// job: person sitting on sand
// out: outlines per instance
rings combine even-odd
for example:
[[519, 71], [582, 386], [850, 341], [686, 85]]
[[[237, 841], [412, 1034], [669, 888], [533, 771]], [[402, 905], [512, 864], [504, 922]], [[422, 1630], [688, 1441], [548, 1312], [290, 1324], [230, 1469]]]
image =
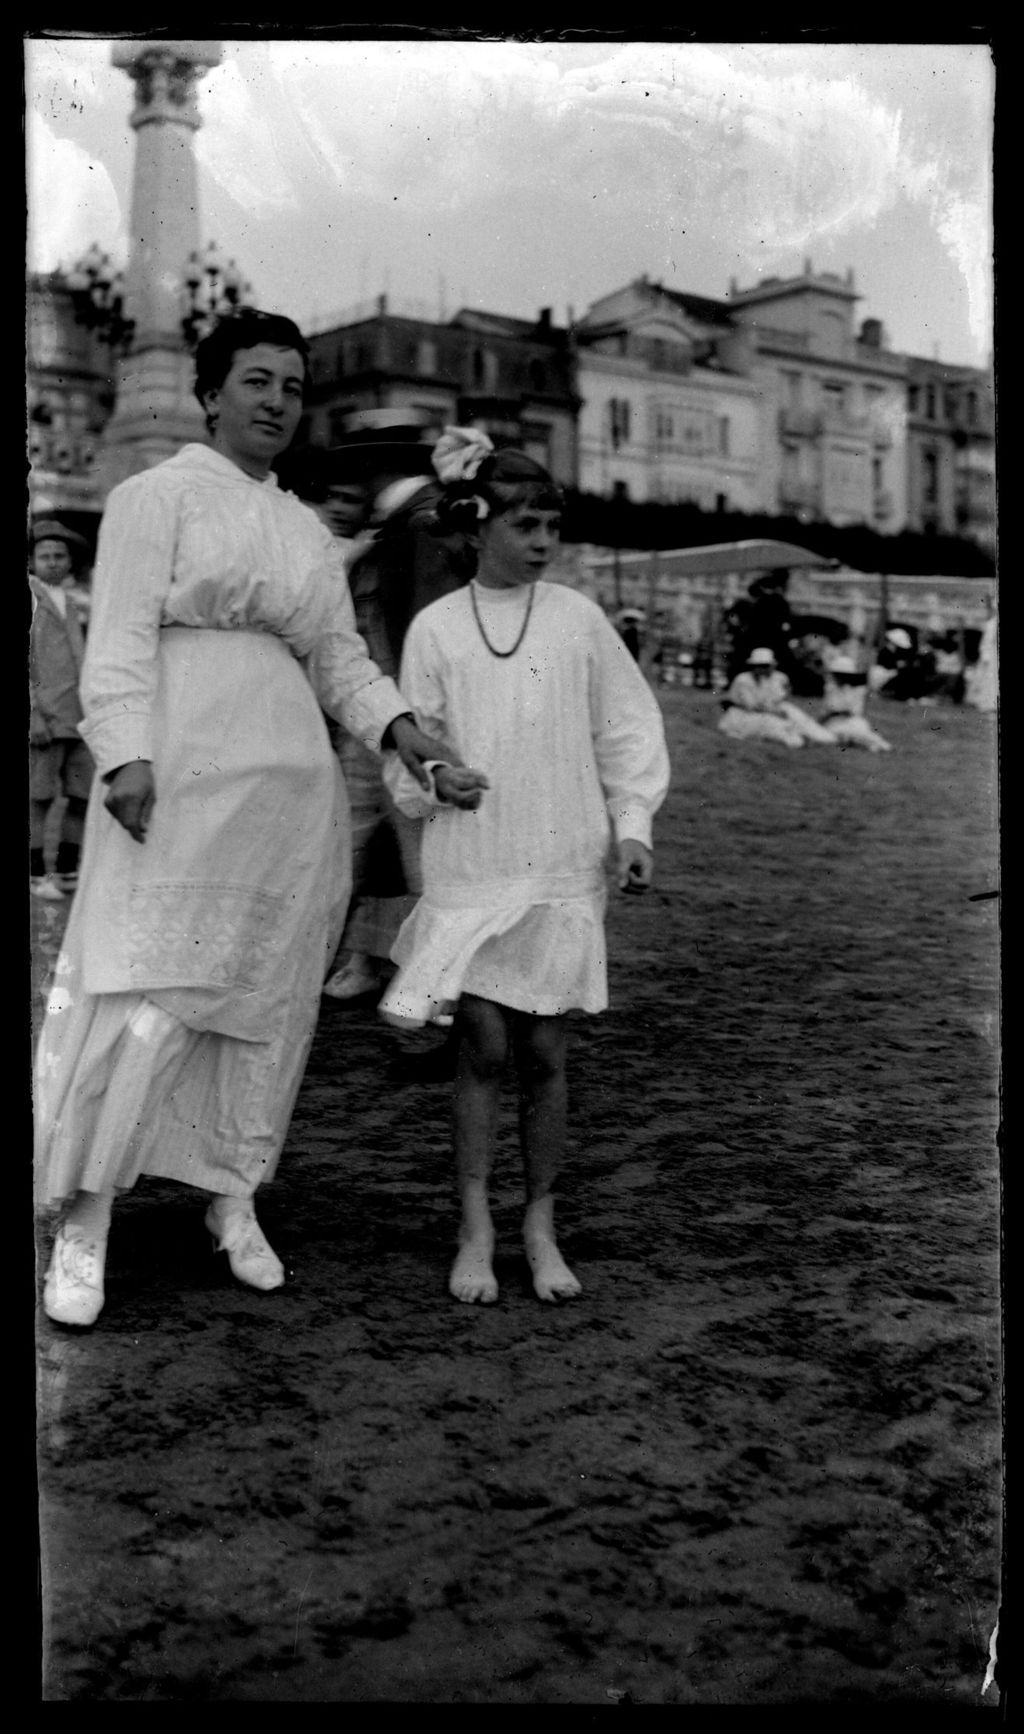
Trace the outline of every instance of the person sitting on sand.
[[762, 646], [750, 651], [744, 668], [735, 676], [722, 700], [724, 711], [718, 728], [732, 739], [765, 739], [791, 747], [800, 747], [807, 741], [835, 745], [836, 737], [790, 699], [789, 680], [778, 667], [772, 649]]
[[858, 670], [855, 661], [850, 657], [840, 655], [833, 658], [825, 671], [825, 698], [822, 723], [841, 745], [859, 746], [876, 753], [892, 751], [891, 743], [873, 728], [866, 718], [867, 674]]
[[[440, 442], [434, 463], [450, 479], [439, 512], [470, 529], [480, 560], [471, 583], [416, 614], [405, 643], [399, 680], [423, 725], [440, 726], [470, 768], [436, 767], [434, 798], [426, 797], [392, 753], [385, 758], [385, 775], [401, 809], [426, 816], [422, 856], [424, 892], [392, 948], [398, 971], [379, 1004], [382, 1015], [401, 1028], [456, 1016], [459, 1046], [455, 1092], [455, 1144], [462, 1208], [459, 1250], [450, 1274], [449, 1292], [461, 1302], [492, 1303], [497, 1297], [488, 1191], [503, 1071], [511, 1056], [519, 1073], [521, 1142], [527, 1186], [524, 1239], [536, 1296], [547, 1303], [568, 1299], [581, 1289], [555, 1243], [553, 1193], [566, 1141], [566, 1018], [571, 1010], [599, 1013], [608, 1005], [604, 912], [610, 847], [620, 891], [643, 893], [652, 877], [651, 826], [668, 788], [669, 764], [660, 708], [637, 664], [598, 604], [564, 585], [542, 581], [557, 545], [563, 497], [546, 470], [519, 451], [488, 453], [461, 430], [462, 458]], [[469, 791], [477, 810], [447, 805]]]

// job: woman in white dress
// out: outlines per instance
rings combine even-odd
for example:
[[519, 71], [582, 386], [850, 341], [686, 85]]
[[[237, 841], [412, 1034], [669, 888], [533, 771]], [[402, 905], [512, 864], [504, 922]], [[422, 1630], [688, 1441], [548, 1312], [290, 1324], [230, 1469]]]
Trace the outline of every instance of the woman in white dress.
[[796, 749], [808, 741], [831, 745], [837, 744], [835, 736], [791, 700], [788, 677], [778, 668], [773, 651], [766, 647], [757, 647], [750, 652], [744, 667], [732, 680], [722, 700], [724, 711], [719, 723], [720, 731], [734, 739], [767, 739]]
[[320, 706], [370, 746], [393, 745], [414, 778], [440, 747], [420, 734], [396, 685], [371, 661], [358, 634], [337, 543], [311, 509], [277, 486], [270, 461], [290, 443], [301, 412], [308, 367], [305, 341], [290, 320], [246, 309], [223, 319], [197, 350], [196, 394], [206, 413], [211, 445], [192, 444], [112, 490], [102, 519], [82, 684], [83, 732], [99, 767], [88, 810], [81, 875], [36, 1054], [37, 1193], [42, 1205], [63, 1204], [44, 1290], [44, 1310], [56, 1322], [88, 1327], [103, 1307], [106, 1245], [113, 1197], [143, 1174], [184, 1181], [212, 1195], [205, 1222], [237, 1279], [263, 1291], [281, 1286], [284, 1270], [255, 1220], [253, 1193], [275, 1170], [315, 1027], [323, 975], [345, 913], [348, 845], [344, 790]]
[[[608, 1003], [605, 938], [606, 866], [610, 852], [620, 889], [640, 893], [650, 884], [652, 817], [667, 793], [669, 767], [660, 709], [642, 673], [600, 608], [583, 595], [542, 577], [557, 545], [562, 499], [547, 472], [518, 452], [497, 453], [469, 430], [450, 430], [436, 448], [436, 468], [451, 490], [441, 518], [471, 526], [480, 546], [477, 574], [466, 587], [417, 614], [406, 640], [399, 679], [423, 730], [449, 738], [468, 770], [438, 765], [430, 797], [389, 756], [384, 770], [401, 809], [426, 818], [422, 851], [423, 894], [391, 952], [399, 968], [379, 1007], [390, 1021], [415, 1027], [457, 1016], [460, 1040], [455, 1099], [455, 1146], [462, 1206], [459, 1248], [448, 1286], [459, 1301], [490, 1303], [497, 1298], [488, 1187], [502, 1077], [509, 1056], [516, 1062], [521, 1102], [520, 1130], [527, 1189], [524, 1240], [536, 1295], [547, 1302], [568, 1298], [581, 1287], [557, 1250], [552, 1197], [566, 1138], [566, 1013], [602, 1011]], [[465, 811], [448, 804], [461, 797], [479, 804]]]

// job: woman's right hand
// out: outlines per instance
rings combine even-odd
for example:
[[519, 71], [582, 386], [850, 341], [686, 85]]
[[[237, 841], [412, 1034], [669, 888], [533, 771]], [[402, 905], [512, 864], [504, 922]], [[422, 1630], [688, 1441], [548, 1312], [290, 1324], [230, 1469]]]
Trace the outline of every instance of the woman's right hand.
[[109, 791], [104, 803], [106, 808], [137, 842], [144, 843], [156, 795], [155, 783], [151, 763], [144, 760], [135, 760], [120, 767], [108, 777]]

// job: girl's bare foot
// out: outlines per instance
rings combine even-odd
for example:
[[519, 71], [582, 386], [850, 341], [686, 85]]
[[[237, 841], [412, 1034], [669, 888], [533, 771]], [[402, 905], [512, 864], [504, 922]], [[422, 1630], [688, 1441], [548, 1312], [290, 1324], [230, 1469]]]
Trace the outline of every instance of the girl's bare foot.
[[469, 1303], [491, 1304], [498, 1299], [498, 1286], [492, 1267], [493, 1237], [481, 1235], [463, 1240], [451, 1271], [448, 1290], [458, 1300]]
[[524, 1236], [526, 1254], [532, 1273], [535, 1293], [542, 1301], [559, 1301], [574, 1297], [582, 1292], [582, 1285], [565, 1263], [554, 1239], [546, 1234], [527, 1231]]

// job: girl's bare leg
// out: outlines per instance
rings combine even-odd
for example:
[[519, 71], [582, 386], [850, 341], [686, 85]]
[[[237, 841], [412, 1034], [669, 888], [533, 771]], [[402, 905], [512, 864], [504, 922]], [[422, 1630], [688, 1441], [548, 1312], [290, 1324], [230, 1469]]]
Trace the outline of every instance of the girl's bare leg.
[[468, 994], [461, 999], [459, 1010], [460, 1044], [456, 1078], [454, 1120], [455, 1147], [462, 1212], [459, 1235], [459, 1250], [450, 1274], [449, 1292], [462, 1302], [491, 1304], [498, 1298], [498, 1287], [493, 1270], [494, 1231], [489, 1209], [488, 1192], [501, 1081], [508, 1055], [508, 1027], [501, 1007]]
[[515, 1050], [520, 1089], [520, 1133], [526, 1179], [527, 1201], [523, 1230], [525, 1247], [537, 1297], [548, 1302], [566, 1299], [581, 1292], [581, 1284], [563, 1260], [555, 1239], [553, 1188], [564, 1159], [567, 1114], [566, 1031], [564, 1018], [521, 1016], [516, 1021]]

